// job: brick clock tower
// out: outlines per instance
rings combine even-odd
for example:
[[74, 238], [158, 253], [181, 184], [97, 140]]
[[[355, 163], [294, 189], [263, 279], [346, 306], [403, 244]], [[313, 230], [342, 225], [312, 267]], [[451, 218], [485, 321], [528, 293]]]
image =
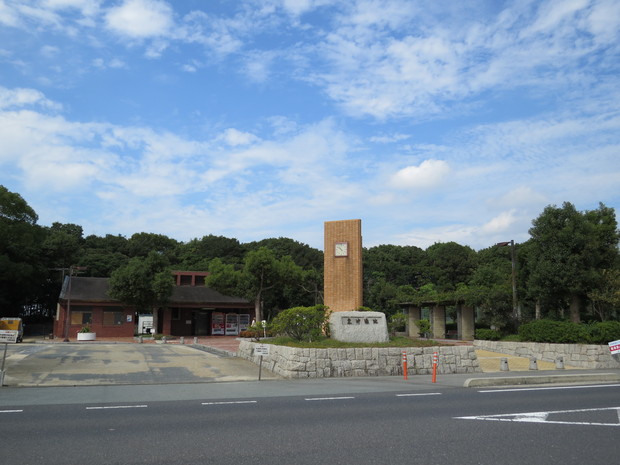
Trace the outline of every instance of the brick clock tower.
[[332, 312], [353, 311], [363, 305], [363, 280], [361, 219], [353, 220], [329, 221], [324, 223], [324, 303]]

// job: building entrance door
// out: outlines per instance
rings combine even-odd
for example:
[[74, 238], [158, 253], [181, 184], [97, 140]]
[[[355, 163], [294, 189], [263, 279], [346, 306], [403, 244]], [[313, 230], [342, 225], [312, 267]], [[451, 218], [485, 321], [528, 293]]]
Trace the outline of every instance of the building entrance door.
[[198, 310], [200, 311], [194, 311], [192, 317], [192, 334], [198, 336], [202, 336], [209, 335], [209, 311]]

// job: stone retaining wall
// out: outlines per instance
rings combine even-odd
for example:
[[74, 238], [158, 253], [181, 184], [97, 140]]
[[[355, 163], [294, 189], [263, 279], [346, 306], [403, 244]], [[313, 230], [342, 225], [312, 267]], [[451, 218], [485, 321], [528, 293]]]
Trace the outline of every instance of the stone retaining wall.
[[[449, 346], [422, 348], [359, 348], [309, 349], [270, 345], [270, 354], [263, 356], [263, 367], [285, 378], [310, 378], [368, 376], [402, 375], [402, 351], [407, 353], [408, 374], [431, 374], [433, 353], [438, 351], [438, 374], [457, 373], [475, 373], [481, 371], [473, 346]], [[256, 343], [247, 340], [241, 340], [237, 355], [258, 364], [260, 359], [252, 353]]]
[[573, 344], [560, 344], [525, 342], [515, 342], [474, 340], [474, 348], [479, 349], [522, 357], [531, 358], [533, 357], [539, 360], [551, 362], [555, 362], [559, 356], [563, 356], [564, 364], [582, 368], [597, 369], [620, 368], [620, 361], [616, 356], [612, 356], [607, 345]]

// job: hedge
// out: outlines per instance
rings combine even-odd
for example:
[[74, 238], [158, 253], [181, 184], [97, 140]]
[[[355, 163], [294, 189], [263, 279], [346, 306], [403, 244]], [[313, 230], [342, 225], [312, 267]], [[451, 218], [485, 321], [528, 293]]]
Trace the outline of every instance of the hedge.
[[620, 339], [620, 322], [614, 321], [600, 322], [596, 322], [585, 324], [580, 324], [567, 321], [541, 320], [535, 320], [520, 326], [519, 331], [519, 337], [523, 342], [571, 343], [603, 344]]
[[475, 330], [475, 339], [480, 340], [484, 340], [495, 341], [500, 340], [501, 336], [500, 332], [495, 330], [482, 328], [480, 328]]

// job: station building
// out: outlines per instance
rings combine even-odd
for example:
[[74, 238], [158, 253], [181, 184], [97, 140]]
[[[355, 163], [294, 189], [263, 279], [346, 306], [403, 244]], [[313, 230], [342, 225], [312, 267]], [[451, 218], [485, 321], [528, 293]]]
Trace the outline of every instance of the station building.
[[[153, 328], [153, 332], [164, 335], [179, 336], [213, 336], [236, 335], [250, 326], [250, 322], [255, 318], [254, 304], [243, 298], [225, 295], [205, 286], [206, 272], [174, 271], [175, 283], [172, 294], [165, 307], [156, 309], [157, 328]], [[139, 317], [135, 308], [125, 305], [109, 296], [109, 278], [103, 278], [67, 276], [64, 281], [58, 303], [54, 324], [54, 336], [58, 338], [75, 338], [77, 333], [86, 325], [99, 337], [131, 337], [142, 332], [143, 328], [139, 327]]]

